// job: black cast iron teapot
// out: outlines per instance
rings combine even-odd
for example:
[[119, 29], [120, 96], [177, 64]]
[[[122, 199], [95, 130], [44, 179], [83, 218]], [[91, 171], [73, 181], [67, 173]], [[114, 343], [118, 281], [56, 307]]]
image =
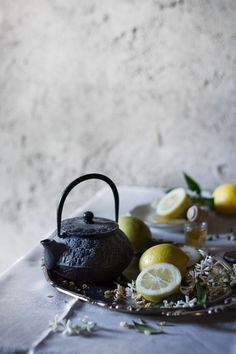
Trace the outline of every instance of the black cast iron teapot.
[[[106, 176], [94, 173], [82, 176], [76, 179], [69, 184], [64, 191], [60, 200], [57, 211], [57, 230], [53, 232], [49, 239], [42, 240], [41, 243], [44, 248], [44, 262], [47, 269], [53, 271], [64, 278], [75, 282], [98, 283], [105, 283], [113, 280], [122, 273], [122, 272], [129, 264], [132, 258], [132, 248], [128, 239], [125, 235], [119, 228], [117, 223], [119, 211], [119, 195], [115, 184]], [[77, 217], [61, 220], [62, 216], [62, 211], [65, 200], [71, 190], [79, 183], [90, 179], [99, 179], [108, 183], [113, 192], [115, 203], [115, 222], [108, 219], [95, 217], [91, 211], [86, 211], [82, 217]]]

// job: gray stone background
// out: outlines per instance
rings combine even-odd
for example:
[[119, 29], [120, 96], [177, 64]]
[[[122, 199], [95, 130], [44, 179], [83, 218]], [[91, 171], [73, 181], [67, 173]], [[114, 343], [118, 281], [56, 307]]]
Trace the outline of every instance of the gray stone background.
[[[23, 254], [49, 231], [55, 227], [55, 213], [58, 197], [65, 186], [74, 178], [85, 173], [97, 171], [109, 175], [117, 184], [150, 186], [183, 185], [182, 170], [186, 171], [193, 176], [206, 188], [213, 188], [219, 183], [236, 181], [236, 148], [236, 0], [14, 0], [0, 0], [0, 189], [0, 271], [5, 268]], [[98, 189], [102, 187], [102, 183], [88, 182], [75, 190], [67, 202], [65, 215], [78, 207]]]

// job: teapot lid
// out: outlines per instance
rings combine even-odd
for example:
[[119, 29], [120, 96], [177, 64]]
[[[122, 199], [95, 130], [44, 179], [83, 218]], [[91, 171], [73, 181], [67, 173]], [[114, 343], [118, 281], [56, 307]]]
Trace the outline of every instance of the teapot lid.
[[86, 236], [93, 237], [97, 237], [97, 236], [110, 234], [118, 229], [117, 223], [111, 220], [105, 218], [95, 217], [91, 210], [84, 213], [83, 217], [77, 217], [63, 220], [62, 222], [61, 233], [57, 235], [62, 238], [71, 237], [88, 237]]

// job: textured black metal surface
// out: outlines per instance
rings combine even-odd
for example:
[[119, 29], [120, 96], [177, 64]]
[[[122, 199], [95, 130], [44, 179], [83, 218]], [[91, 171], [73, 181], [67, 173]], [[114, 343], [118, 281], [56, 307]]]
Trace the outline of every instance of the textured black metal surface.
[[111, 267], [112, 264], [127, 263], [131, 253], [131, 247], [129, 241], [120, 229], [116, 231], [107, 235], [107, 237], [99, 236], [94, 238], [73, 236], [64, 239], [58, 238], [55, 234], [54, 240], [59, 244], [64, 243], [67, 247], [66, 251], [63, 252], [58, 260], [58, 265], [62, 265], [76, 267], [102, 267], [104, 268]]
[[[130, 242], [123, 232], [116, 227], [116, 229], [110, 232], [95, 234], [93, 236], [84, 234], [81, 238], [79, 234], [73, 235], [73, 228], [76, 227], [76, 222], [63, 220], [67, 230], [67, 235], [62, 238], [57, 236], [57, 230], [50, 236], [51, 242], [45, 242], [45, 239], [42, 243], [45, 249], [44, 252], [45, 264], [48, 269], [54, 269], [57, 273], [66, 278], [74, 281], [97, 282], [97, 283], [109, 281], [115, 279], [128, 265], [132, 258], [132, 248]], [[57, 251], [61, 249], [61, 253]], [[71, 227], [68, 227], [68, 222]]]
[[[94, 282], [99, 283], [114, 280], [129, 264], [132, 258], [132, 248], [130, 242], [123, 232], [119, 229], [117, 224], [119, 207], [119, 197], [117, 189], [115, 185], [108, 177], [98, 174], [90, 174], [78, 178], [68, 185], [63, 194], [58, 207], [57, 216], [57, 228], [49, 239], [41, 241], [44, 248], [44, 255], [45, 265], [49, 270], [53, 270], [63, 277], [73, 281], [84, 281], [89, 283]], [[86, 211], [82, 217], [71, 218], [61, 221], [62, 211], [65, 200], [70, 191], [79, 183], [88, 179], [94, 178], [101, 179], [109, 184], [114, 194], [116, 222], [103, 218], [96, 218], [91, 211]]]
[[236, 251], [228, 251], [230, 252], [226, 252], [224, 255], [224, 259], [228, 262], [232, 264], [236, 264]]
[[[63, 238], [68, 237], [75, 237], [77, 236], [81, 238], [86, 237], [95, 238], [99, 239], [103, 237], [109, 236], [109, 235], [117, 230], [119, 226], [115, 222], [108, 219], [102, 218], [93, 218], [93, 223], [86, 223], [83, 217], [74, 217], [76, 218], [71, 218], [63, 220], [61, 226], [61, 235], [63, 235]], [[57, 231], [54, 231], [53, 237], [57, 235]]]

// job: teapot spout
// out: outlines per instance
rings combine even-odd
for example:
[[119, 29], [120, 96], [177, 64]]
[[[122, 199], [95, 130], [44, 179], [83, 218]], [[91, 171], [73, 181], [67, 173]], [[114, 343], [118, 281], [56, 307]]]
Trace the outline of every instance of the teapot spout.
[[44, 261], [47, 268], [47, 269], [51, 270], [55, 268], [60, 255], [62, 252], [62, 250], [59, 243], [58, 244], [55, 240], [49, 239], [45, 239], [40, 242], [44, 248]]

